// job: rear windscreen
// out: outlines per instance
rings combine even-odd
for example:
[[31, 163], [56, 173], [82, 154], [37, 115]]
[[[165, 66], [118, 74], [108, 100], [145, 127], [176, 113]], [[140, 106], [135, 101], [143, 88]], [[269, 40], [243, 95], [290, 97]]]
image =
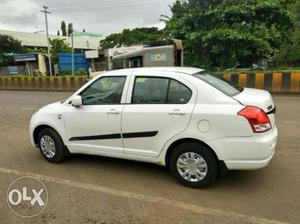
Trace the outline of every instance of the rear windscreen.
[[206, 71], [204, 71], [197, 73], [193, 74], [193, 76], [198, 78], [202, 80], [219, 90], [225, 94], [229, 96], [234, 96], [238, 94], [243, 91], [243, 88], [233, 85], [232, 83], [227, 80], [221, 78], [216, 76], [211, 73]]

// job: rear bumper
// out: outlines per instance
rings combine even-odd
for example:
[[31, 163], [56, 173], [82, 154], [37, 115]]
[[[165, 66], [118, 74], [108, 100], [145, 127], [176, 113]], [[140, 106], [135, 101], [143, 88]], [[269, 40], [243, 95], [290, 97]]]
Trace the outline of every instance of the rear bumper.
[[270, 156], [265, 159], [261, 160], [241, 160], [225, 161], [226, 167], [230, 170], [251, 170], [260, 169], [268, 165], [273, 157], [275, 153], [275, 150]]
[[210, 142], [212, 147], [215, 151], [219, 159], [219, 160], [223, 160], [229, 170], [244, 170], [259, 169], [267, 166], [273, 157], [275, 153], [275, 148], [276, 148], [278, 132], [276, 127], [272, 128], [274, 129], [266, 133], [262, 134], [258, 134], [251, 137], [240, 137], [226, 138], [220, 139]]

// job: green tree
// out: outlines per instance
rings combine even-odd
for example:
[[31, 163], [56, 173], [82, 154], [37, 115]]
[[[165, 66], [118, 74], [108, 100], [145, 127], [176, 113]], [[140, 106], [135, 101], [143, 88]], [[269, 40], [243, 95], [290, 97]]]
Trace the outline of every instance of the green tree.
[[68, 25], [68, 36], [71, 36], [73, 32], [73, 25], [74, 24], [70, 23]]
[[277, 67], [282, 66], [289, 67], [293, 67], [300, 66], [300, 0], [298, 0], [290, 7], [295, 19], [295, 29], [290, 35], [290, 39], [284, 44], [282, 46], [279, 53], [275, 58], [276, 62], [275, 66]]
[[13, 61], [13, 54], [18, 53], [22, 53], [24, 50], [22, 46], [20, 41], [17, 40], [10, 36], [6, 35], [0, 35], [0, 65], [6, 65]]
[[66, 24], [64, 20], [63, 22], [62, 20], [61, 25], [62, 36], [67, 36]]
[[151, 27], [153, 28], [138, 28], [130, 30], [131, 29], [125, 29], [120, 33], [111, 34], [104, 39], [100, 41], [100, 47], [104, 49], [113, 48], [113, 47], [122, 46], [127, 46], [141, 44], [145, 44], [150, 42], [157, 41], [165, 39], [164, 36], [163, 31], [155, 27]]
[[288, 5], [293, 1], [289, 0], [193, 0], [183, 1], [177, 0], [171, 8], [172, 14], [172, 18], [167, 22], [166, 31], [171, 38], [178, 38], [184, 41], [185, 50], [187, 54], [185, 64], [193, 66], [199, 66], [208, 68], [215, 67], [222, 69], [226, 67], [231, 67], [238, 63], [250, 65], [258, 62], [264, 58], [268, 58], [273, 56], [278, 52], [280, 47], [288, 38], [288, 34], [294, 26], [293, 18], [288, 9]]
[[65, 43], [65, 41], [61, 39], [50, 39], [51, 51], [51, 59], [54, 64], [58, 63], [58, 53], [71, 53], [72, 51], [71, 46], [70, 48], [69, 44]]
[[47, 48], [43, 47], [23, 47], [23, 53], [35, 53], [39, 52], [37, 53], [47, 54]]

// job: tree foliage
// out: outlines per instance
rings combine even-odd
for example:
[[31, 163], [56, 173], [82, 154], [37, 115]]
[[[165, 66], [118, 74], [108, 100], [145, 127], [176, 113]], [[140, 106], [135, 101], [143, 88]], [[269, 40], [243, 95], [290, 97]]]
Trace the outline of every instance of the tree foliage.
[[71, 36], [73, 32], [73, 25], [74, 24], [70, 23], [68, 25], [68, 36]]
[[290, 7], [295, 19], [295, 29], [290, 35], [290, 40], [285, 43], [282, 46], [279, 53], [276, 58], [275, 57], [277, 63], [275, 64], [278, 66], [293, 67], [300, 66], [300, 0], [297, 0], [295, 4]]
[[68, 45], [70, 44], [65, 43], [65, 41], [61, 39], [50, 39], [51, 51], [51, 59], [53, 62], [54, 63], [58, 63], [58, 53], [70, 53], [72, 52], [72, 48]]
[[21, 53], [25, 50], [24, 49], [21, 44], [21, 42], [17, 40], [10, 36], [6, 35], [0, 35], [0, 65], [6, 65], [13, 61], [13, 54], [17, 53]]
[[63, 22], [62, 20], [61, 25], [62, 36], [67, 36], [66, 24], [64, 20]]
[[23, 49], [23, 48], [20, 41], [17, 40], [10, 36], [6, 35], [0, 35], [0, 52], [3, 53], [18, 53], [22, 51]]
[[148, 42], [163, 40], [164, 38], [163, 33], [164, 32], [155, 27], [151, 27], [153, 28], [138, 28], [130, 30], [131, 29], [125, 29], [120, 33], [112, 34], [108, 36], [103, 40], [100, 41], [100, 47], [104, 49], [106, 49], [121, 46], [127, 46], [140, 44], [144, 44]]
[[171, 8], [172, 13], [172, 17], [167, 23], [166, 32], [172, 38], [183, 39], [185, 48], [187, 61], [187, 65], [207, 67], [218, 67], [222, 69], [226, 67], [233, 67], [236, 63], [247, 64], [257, 63], [264, 58], [268, 58], [277, 54], [282, 44], [289, 38], [288, 34], [294, 26], [293, 17], [288, 9], [288, 5], [292, 2], [289, 0], [193, 0], [183, 1], [177, 0]]

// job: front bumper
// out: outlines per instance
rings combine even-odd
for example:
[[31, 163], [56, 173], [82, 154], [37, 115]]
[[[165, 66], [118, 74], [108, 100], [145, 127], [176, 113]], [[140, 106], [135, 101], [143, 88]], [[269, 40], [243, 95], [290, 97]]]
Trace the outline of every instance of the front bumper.
[[36, 147], [36, 145], [34, 141], [34, 130], [36, 126], [35, 123], [36, 125], [36, 116], [37, 112], [35, 112], [32, 116], [29, 123], [29, 129], [30, 141], [33, 146]]
[[244, 170], [259, 169], [264, 167], [269, 164], [275, 153], [275, 148], [276, 148], [278, 132], [276, 126], [270, 131], [263, 134], [257, 134], [251, 137], [239, 137], [225, 138], [219, 139], [209, 143], [215, 151], [219, 159], [225, 161], [226, 167], [230, 170]]

